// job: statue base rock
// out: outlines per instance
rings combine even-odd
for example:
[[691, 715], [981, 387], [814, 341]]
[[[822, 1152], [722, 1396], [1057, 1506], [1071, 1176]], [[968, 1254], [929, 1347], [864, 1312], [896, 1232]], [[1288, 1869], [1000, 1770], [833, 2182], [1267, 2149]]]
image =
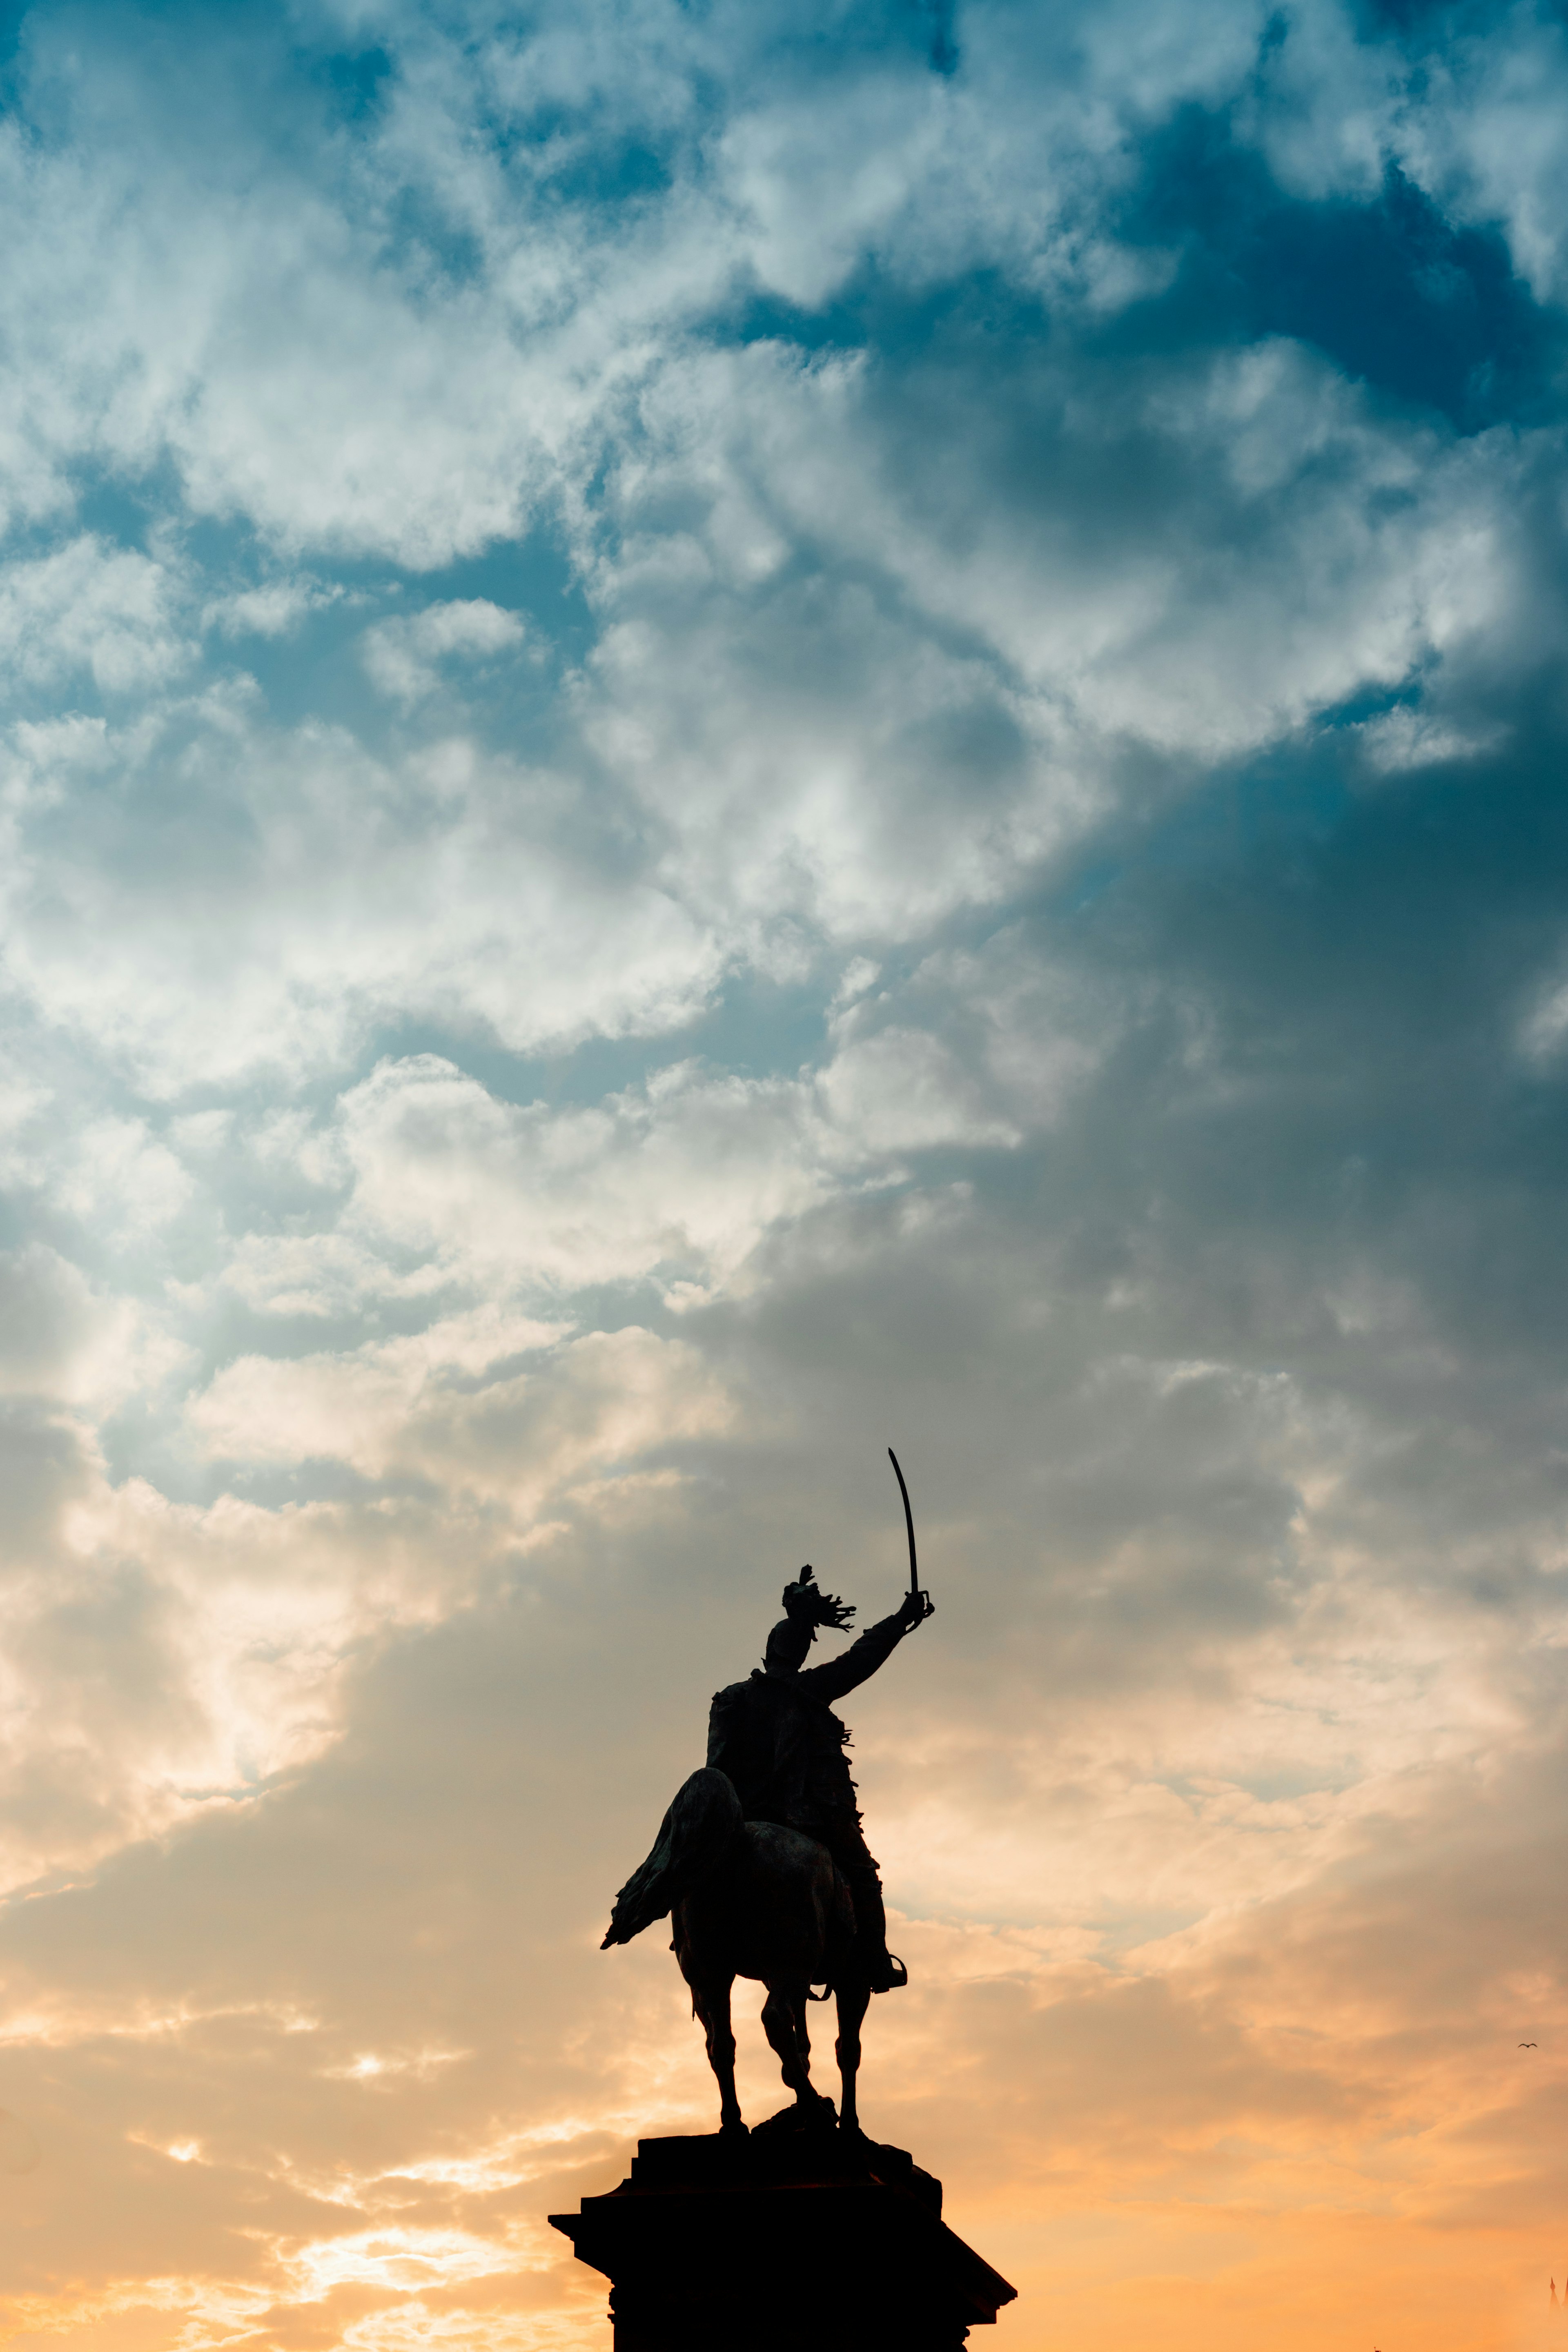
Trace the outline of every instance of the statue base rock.
[[901, 2151], [835, 2128], [795, 2128], [793, 2109], [743, 2139], [717, 2135], [642, 2139], [628, 2179], [609, 2194], [584, 2199], [579, 2212], [548, 2217], [571, 2240], [578, 2258], [611, 2279], [615, 2352], [960, 2352], [971, 2327], [990, 2325], [1016, 2291], [941, 2221], [942, 2186]]

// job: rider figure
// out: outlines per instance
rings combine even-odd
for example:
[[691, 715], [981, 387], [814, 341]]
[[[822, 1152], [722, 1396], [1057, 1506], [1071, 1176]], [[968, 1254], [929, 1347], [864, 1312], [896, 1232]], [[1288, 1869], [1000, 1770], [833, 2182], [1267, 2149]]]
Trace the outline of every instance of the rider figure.
[[763, 1667], [716, 1694], [710, 1712], [707, 1764], [727, 1774], [738, 1792], [744, 1819], [775, 1822], [812, 1837], [827, 1848], [852, 1893], [858, 1937], [866, 1951], [872, 1990], [880, 1993], [908, 1983], [904, 1964], [888, 1952], [885, 1911], [877, 1864], [867, 1849], [845, 1749], [850, 1735], [829, 1705], [869, 1678], [885, 1662], [902, 1638], [933, 1611], [925, 1594], [910, 1592], [897, 1612], [859, 1635], [848, 1649], [829, 1663], [801, 1671], [819, 1624], [847, 1631], [855, 1610], [817, 1588], [809, 1564], [782, 1595], [786, 1616], [769, 1633]]

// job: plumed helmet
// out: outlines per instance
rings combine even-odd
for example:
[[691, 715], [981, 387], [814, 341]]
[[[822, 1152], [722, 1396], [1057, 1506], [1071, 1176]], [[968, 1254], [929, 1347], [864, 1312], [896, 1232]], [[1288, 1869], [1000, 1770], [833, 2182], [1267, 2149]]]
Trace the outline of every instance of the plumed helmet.
[[784, 1587], [781, 1601], [791, 1622], [803, 1622], [813, 1629], [823, 1624], [834, 1630], [847, 1630], [856, 1612], [855, 1607], [823, 1591], [816, 1584], [813, 1567], [806, 1563], [797, 1580]]
[[764, 1664], [771, 1674], [797, 1672], [816, 1637], [816, 1628], [824, 1625], [835, 1630], [849, 1630], [856, 1608], [817, 1588], [811, 1565], [805, 1565], [797, 1580], [785, 1586], [782, 1598], [786, 1615], [769, 1633]]

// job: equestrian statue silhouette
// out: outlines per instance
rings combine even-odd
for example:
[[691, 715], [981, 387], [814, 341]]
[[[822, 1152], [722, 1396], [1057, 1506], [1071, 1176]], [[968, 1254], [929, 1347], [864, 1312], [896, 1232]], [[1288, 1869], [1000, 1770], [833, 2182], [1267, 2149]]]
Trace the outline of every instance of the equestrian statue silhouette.
[[807, 2007], [815, 1985], [831, 1990], [837, 2002], [840, 2128], [857, 2132], [860, 2027], [872, 1995], [907, 1983], [905, 1965], [888, 1951], [880, 1877], [865, 1843], [845, 1749], [849, 1735], [830, 1704], [865, 1682], [934, 1610], [918, 1586], [910, 1519], [911, 1589], [898, 1611], [864, 1633], [838, 1657], [809, 1669], [803, 1665], [819, 1627], [847, 1630], [854, 1609], [817, 1587], [810, 1565], [784, 1591], [784, 1616], [769, 1634], [763, 1666], [713, 1697], [706, 1765], [684, 1782], [666, 1813], [651, 1853], [620, 1890], [602, 1948], [626, 1942], [669, 1914], [675, 1950], [720, 2087], [721, 2132], [745, 2133], [736, 2093], [731, 1991], [736, 1976], [759, 1980], [767, 1989], [762, 2021], [796, 2105], [779, 2122], [831, 2124], [834, 2105], [811, 2085]]

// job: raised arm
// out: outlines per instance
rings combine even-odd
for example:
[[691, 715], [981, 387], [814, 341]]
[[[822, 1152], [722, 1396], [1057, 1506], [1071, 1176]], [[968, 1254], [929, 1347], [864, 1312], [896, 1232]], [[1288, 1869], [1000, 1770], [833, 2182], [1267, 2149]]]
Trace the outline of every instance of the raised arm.
[[886, 1661], [905, 1635], [932, 1612], [931, 1605], [924, 1594], [909, 1593], [898, 1611], [867, 1630], [839, 1657], [801, 1673], [798, 1681], [830, 1704], [868, 1679]]

